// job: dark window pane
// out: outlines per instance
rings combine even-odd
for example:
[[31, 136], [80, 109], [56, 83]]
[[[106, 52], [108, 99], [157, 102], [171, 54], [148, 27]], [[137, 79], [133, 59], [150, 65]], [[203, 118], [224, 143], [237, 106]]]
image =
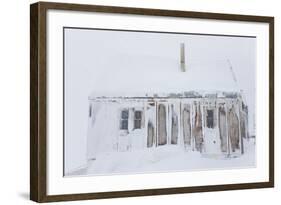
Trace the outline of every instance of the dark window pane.
[[121, 129], [123, 130], [127, 130], [128, 128], [128, 120], [121, 120]]
[[121, 118], [124, 119], [128, 119], [129, 114], [128, 111], [129, 110], [123, 110], [121, 114]]
[[209, 128], [213, 128], [214, 126], [214, 114], [213, 110], [207, 110], [207, 127]]
[[141, 111], [135, 111], [135, 119], [141, 119]]
[[128, 130], [128, 124], [129, 110], [125, 109], [121, 111], [121, 118], [120, 125], [120, 129], [124, 130]]
[[135, 111], [134, 116], [134, 129], [140, 129], [141, 127], [141, 121], [142, 115], [142, 111]]
[[134, 120], [134, 129], [140, 129], [141, 127], [141, 120]]

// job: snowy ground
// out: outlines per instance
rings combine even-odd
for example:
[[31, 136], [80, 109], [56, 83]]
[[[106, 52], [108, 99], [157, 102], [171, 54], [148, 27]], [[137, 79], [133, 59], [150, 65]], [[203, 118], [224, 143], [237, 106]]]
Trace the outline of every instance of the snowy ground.
[[243, 155], [229, 158], [221, 155], [208, 155], [200, 154], [199, 152], [185, 151], [181, 148], [175, 145], [171, 145], [163, 146], [152, 149], [148, 149], [139, 151], [107, 153], [101, 154], [94, 160], [89, 161], [87, 168], [81, 169], [69, 174], [69, 176], [86, 175], [101, 175], [124, 174], [157, 172], [180, 171], [202, 170], [219, 169], [225, 169], [244, 168], [255, 167], [256, 163], [255, 144], [254, 140], [250, 140], [248, 141], [244, 140], [245, 153]]

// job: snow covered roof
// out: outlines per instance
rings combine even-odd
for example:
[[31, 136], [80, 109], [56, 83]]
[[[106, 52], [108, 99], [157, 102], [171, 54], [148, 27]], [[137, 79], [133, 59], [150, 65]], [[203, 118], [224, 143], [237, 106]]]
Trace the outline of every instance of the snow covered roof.
[[227, 60], [186, 60], [186, 72], [181, 71], [179, 59], [166, 58], [162, 58], [158, 56], [146, 56], [140, 59], [140, 57], [129, 56], [119, 59], [109, 58], [116, 61], [114, 68], [104, 73], [98, 80], [97, 84], [99, 85], [93, 91], [89, 97], [91, 99], [99, 97], [165, 97], [178, 95], [181, 96], [214, 93], [226, 93], [230, 94], [235, 93], [239, 93], [240, 91], [230, 64]]

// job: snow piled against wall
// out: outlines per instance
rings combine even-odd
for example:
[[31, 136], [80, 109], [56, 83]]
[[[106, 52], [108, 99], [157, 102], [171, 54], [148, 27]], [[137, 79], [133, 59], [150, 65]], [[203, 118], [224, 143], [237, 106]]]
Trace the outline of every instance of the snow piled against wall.
[[181, 171], [224, 169], [246, 168], [255, 167], [256, 163], [255, 144], [254, 139], [249, 140], [245, 140], [245, 153], [241, 156], [228, 158], [221, 155], [202, 155], [198, 152], [185, 151], [177, 145], [171, 145], [161, 146], [156, 148], [126, 152], [108, 152], [99, 154], [96, 160], [90, 160], [87, 168], [79, 170], [70, 174], [70, 176], [84, 175], [101, 175], [122, 174], [156, 172]]
[[[133, 116], [131, 111], [129, 111], [128, 132], [120, 129], [120, 115], [122, 109], [133, 109], [137, 110], [139, 109], [143, 111], [144, 107], [143, 102], [107, 102], [104, 101], [100, 102], [91, 102], [92, 112], [91, 116], [88, 123], [87, 153], [87, 159], [96, 158], [97, 153], [105, 152], [118, 151], [126, 151], [131, 148], [138, 149], [146, 147], [146, 129], [140, 129], [134, 130], [132, 122], [134, 121]], [[148, 111], [146, 118], [148, 120], [150, 119]]]
[[119, 123], [115, 123], [119, 121], [118, 111], [119, 107], [117, 103], [104, 102], [100, 102], [102, 103], [96, 102], [92, 108], [92, 116], [89, 120], [88, 127], [88, 140], [87, 147], [88, 152], [87, 154], [89, 159], [97, 154], [95, 153], [112, 151], [114, 148], [114, 142], [116, 142], [116, 137], [120, 134], [118, 133], [119, 127]]

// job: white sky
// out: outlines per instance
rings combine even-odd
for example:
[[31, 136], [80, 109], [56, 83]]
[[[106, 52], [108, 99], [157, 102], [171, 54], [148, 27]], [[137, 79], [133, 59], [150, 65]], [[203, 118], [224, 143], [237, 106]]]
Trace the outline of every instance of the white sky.
[[[165, 77], [165, 67], [170, 66], [171, 62], [179, 62], [179, 45], [181, 42], [185, 43], [186, 51], [186, 61], [217, 60], [230, 60], [237, 78], [238, 86], [244, 91], [249, 108], [252, 116], [255, 105], [255, 78], [256, 38], [193, 35], [133, 32], [74, 29], [66, 29], [65, 36], [65, 58], [66, 90], [66, 96], [68, 96], [68, 91], [71, 91], [69, 95], [76, 99], [75, 91], [80, 92], [86, 91], [88, 97], [91, 91], [102, 90], [109, 87], [118, 89], [118, 84], [127, 79], [128, 83], [125, 88], [134, 91], [135, 88], [131, 85], [138, 81], [145, 81], [149, 79], [139, 79], [142, 78], [147, 78], [148, 74], [145, 68], [161, 67], [162, 71], [158, 69], [159, 75]], [[208, 73], [202, 73], [202, 77], [206, 76], [211, 78], [216, 71]], [[177, 81], [172, 79], [166, 86], [170, 86]], [[198, 82], [198, 86], [203, 83], [205, 82]], [[220, 70], [215, 75], [220, 75]], [[175, 72], [181, 71], [177, 69]], [[124, 90], [124, 87], [119, 88]], [[112, 84], [114, 80], [115, 85]]]

